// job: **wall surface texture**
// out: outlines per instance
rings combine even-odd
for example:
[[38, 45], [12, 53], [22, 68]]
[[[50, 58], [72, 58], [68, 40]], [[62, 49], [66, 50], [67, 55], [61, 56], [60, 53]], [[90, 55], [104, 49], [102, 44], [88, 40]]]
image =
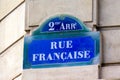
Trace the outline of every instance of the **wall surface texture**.
[[[120, 9], [119, 11], [120, 5], [119, 6], [120, 0], [24, 0], [0, 0], [0, 80], [119, 80], [120, 78], [120, 25]], [[67, 14], [72, 15], [76, 17], [82, 21], [90, 30], [95, 31], [100, 31], [101, 35], [102, 35], [101, 44], [102, 44], [101, 48], [101, 52], [102, 58], [101, 56], [102, 63], [99, 65], [82, 66], [66, 67], [55, 68], [35, 69], [28, 69], [24, 70], [22, 69], [23, 63], [23, 51], [24, 39], [24, 35], [30, 35], [32, 32], [34, 30], [40, 25], [47, 19], [51, 17], [60, 14]]]
[[21, 77], [19, 78], [17, 77], [21, 76], [22, 71], [23, 52], [23, 44], [24, 40], [23, 40], [25, 32], [24, 30], [25, 28], [25, 4], [23, 0], [0, 0], [0, 80], [21, 80]]

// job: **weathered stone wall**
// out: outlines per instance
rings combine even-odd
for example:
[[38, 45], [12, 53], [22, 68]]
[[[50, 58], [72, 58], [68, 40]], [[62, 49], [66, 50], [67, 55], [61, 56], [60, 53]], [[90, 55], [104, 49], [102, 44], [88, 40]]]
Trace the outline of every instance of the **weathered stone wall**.
[[[120, 0], [25, 0], [27, 1], [21, 0], [0, 0], [0, 80], [39, 80], [50, 80], [48, 79], [54, 80], [58, 79], [59, 80], [97, 80], [99, 79], [104, 80], [119, 80], [120, 78], [120, 39], [120, 9], [119, 11], [120, 5], [119, 6]], [[23, 40], [25, 33], [24, 29], [25, 30], [27, 31], [27, 35], [29, 31], [31, 32], [35, 29], [47, 19], [52, 16], [56, 15], [58, 14], [67, 14], [72, 15], [78, 18], [85, 23], [88, 27], [90, 29], [93, 31], [97, 30], [101, 32], [102, 36], [102, 50], [101, 55], [102, 53], [102, 59], [101, 57], [102, 62], [100, 66], [98, 65], [85, 66], [69, 67], [54, 68], [42, 69], [34, 69], [36, 70], [31, 69], [22, 71], [23, 51]]]
[[120, 69], [119, 71], [120, 67], [120, 39], [119, 41], [120, 37], [120, 13], [119, 9], [120, 5], [119, 6], [120, 0], [99, 0], [99, 25], [97, 26], [98, 28], [101, 32], [103, 36], [103, 44], [102, 42], [103, 46], [102, 45], [103, 53], [102, 51], [103, 58], [102, 58], [103, 60], [101, 70], [101, 78], [106, 79], [117, 79], [119, 80], [120, 78]]
[[25, 32], [24, 30], [25, 28], [25, 4], [23, 0], [0, 0], [0, 80], [22, 80], [20, 79], [15, 79], [20, 76], [22, 72], [22, 68], [23, 52], [23, 40]]

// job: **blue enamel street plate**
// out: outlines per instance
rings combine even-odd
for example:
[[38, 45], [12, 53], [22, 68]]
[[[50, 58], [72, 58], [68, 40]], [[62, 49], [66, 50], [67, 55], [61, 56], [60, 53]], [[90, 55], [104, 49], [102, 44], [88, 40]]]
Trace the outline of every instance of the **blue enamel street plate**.
[[37, 35], [29, 36], [25, 36], [24, 41], [24, 62], [23, 67], [24, 69], [35, 68], [44, 68], [57, 67], [74, 66], [90, 65], [95, 64], [99, 64], [100, 62], [100, 33], [98, 32], [87, 32], [73, 31], [71, 32], [64, 32], [44, 33]]

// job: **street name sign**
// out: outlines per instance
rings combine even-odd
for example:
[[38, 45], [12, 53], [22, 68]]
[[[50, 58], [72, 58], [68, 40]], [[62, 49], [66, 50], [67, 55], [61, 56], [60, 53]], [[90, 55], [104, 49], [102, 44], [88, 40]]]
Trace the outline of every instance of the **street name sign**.
[[49, 19], [49, 20], [42, 24], [38, 29], [33, 32], [31, 36], [25, 36], [24, 41], [24, 62], [23, 67], [24, 69], [35, 68], [44, 68], [68, 66], [77, 66], [86, 65], [99, 64], [100, 62], [100, 33], [98, 32], [93, 32], [89, 31], [83, 23], [75, 18], [70, 16], [62, 15], [62, 17], [57, 16], [57, 17]]

